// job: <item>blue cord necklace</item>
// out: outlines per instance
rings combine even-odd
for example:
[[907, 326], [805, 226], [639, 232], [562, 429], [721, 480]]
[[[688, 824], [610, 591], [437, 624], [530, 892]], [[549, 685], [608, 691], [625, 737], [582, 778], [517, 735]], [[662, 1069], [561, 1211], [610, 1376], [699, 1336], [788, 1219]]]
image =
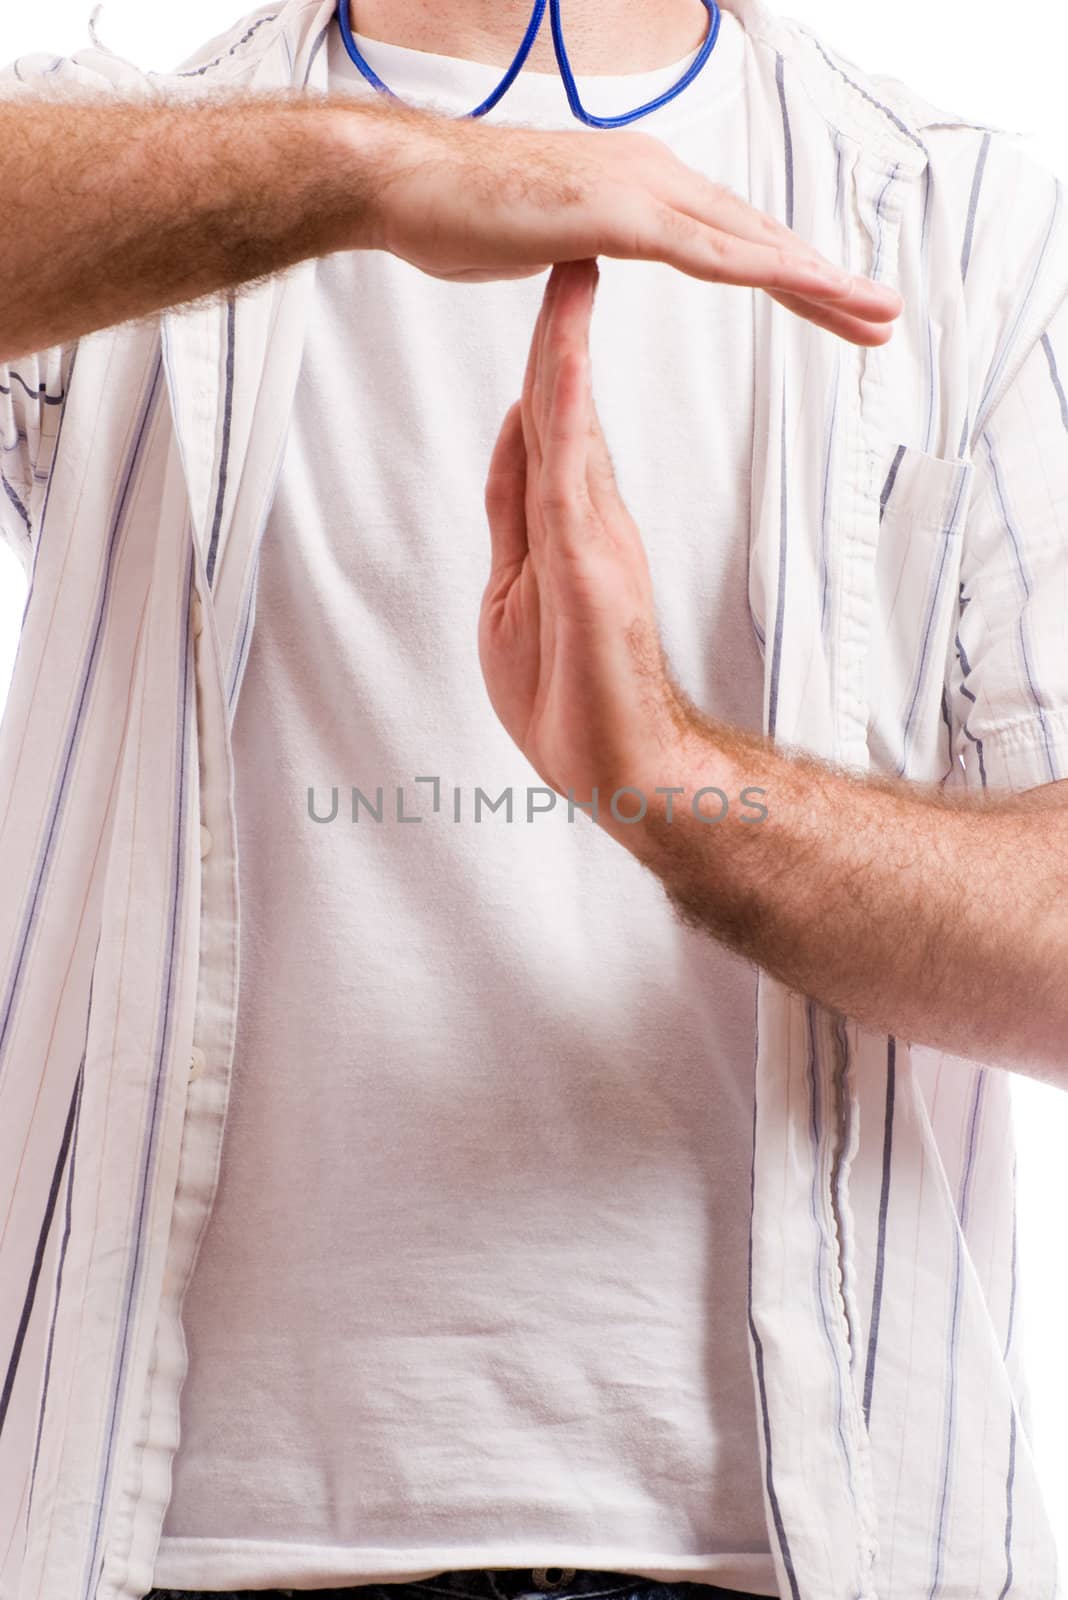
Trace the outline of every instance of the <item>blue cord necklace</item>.
[[[592, 127], [608, 128], [628, 124], [669, 102], [693, 81], [710, 55], [718, 36], [721, 10], [715, 0], [701, 0], [709, 13], [709, 30], [697, 56], [680, 80], [672, 88], [632, 112], [610, 117], [597, 117], [587, 112], [581, 103], [566, 51], [560, 18], [560, 0], [548, 0], [555, 52], [571, 110], [576, 118]], [[520, 71], [539, 31], [547, 0], [535, 0], [534, 10], [519, 50], [498, 86], [474, 111], [463, 115], [474, 118], [484, 115], [501, 99]], [[348, 54], [363, 76], [379, 91], [397, 98], [380, 79], [360, 53], [351, 31], [349, 0], [339, 0], [337, 17]]]

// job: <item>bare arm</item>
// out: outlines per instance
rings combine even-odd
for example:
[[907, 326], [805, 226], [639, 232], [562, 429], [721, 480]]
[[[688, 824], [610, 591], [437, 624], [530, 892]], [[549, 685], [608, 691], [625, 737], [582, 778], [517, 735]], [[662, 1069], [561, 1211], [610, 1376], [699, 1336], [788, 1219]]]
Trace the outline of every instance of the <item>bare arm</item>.
[[[623, 502], [591, 393], [588, 335], [597, 278], [589, 262], [553, 268], [535, 329], [521, 399], [507, 412], [491, 461], [485, 500], [491, 540], [490, 571], [477, 623], [480, 662], [492, 706], [518, 747], [554, 792], [578, 805], [659, 878], [682, 923], [709, 935], [794, 990], [848, 1015], [867, 1028], [1068, 1086], [1068, 778], [1040, 786], [1023, 798], [1007, 789], [965, 790], [843, 768], [701, 713], [672, 674], [660, 633], [650, 569], [639, 529]], [[1048, 505], [1033, 499], [1027, 549], [1055, 595], [1065, 566], [1053, 488], [1068, 469], [1059, 404], [1019, 411], [1045, 434]], [[996, 597], [997, 575], [988, 566], [981, 592], [994, 633], [999, 615], [1013, 617], [1013, 599]], [[1048, 648], [1062, 649], [1059, 610]], [[1039, 343], [1032, 351], [1040, 371], [1047, 357]], [[970, 538], [982, 539], [976, 510]]]
[[271, 94], [217, 90], [187, 101], [163, 92], [140, 98], [83, 93], [64, 86], [0, 103], [0, 363], [243, 284], [253, 285], [306, 258], [359, 248], [384, 248], [434, 276], [460, 281], [532, 276], [558, 261], [600, 254], [661, 260], [702, 279], [764, 288], [795, 312], [858, 344], [885, 343], [902, 303], [894, 290], [843, 274], [791, 230], [685, 166], [658, 140], [637, 131], [545, 130], [447, 117], [382, 96], [369, 101], [288, 89]]
[[869, 775], [860, 777], [691, 712], [691, 731], [666, 782], [679, 787], [669, 826], [658, 795], [647, 822], [622, 827], [610, 812], [603, 825], [660, 878], [682, 922], [711, 935], [797, 990], [876, 1029], [1068, 1087], [1068, 914], [1064, 895], [1068, 857], [1068, 781], [1055, 782], [1023, 795], [1004, 792], [965, 793]]
[[[307, 258], [356, 245], [383, 131], [399, 119], [386, 105], [338, 108], [322, 98], [300, 94], [242, 95], [185, 104], [67, 94], [0, 102], [0, 214], [18, 222], [0, 229], [0, 360], [6, 360], [243, 284], [250, 285]], [[338, 118], [357, 126], [367, 159], [354, 160], [353, 145], [339, 138]]]

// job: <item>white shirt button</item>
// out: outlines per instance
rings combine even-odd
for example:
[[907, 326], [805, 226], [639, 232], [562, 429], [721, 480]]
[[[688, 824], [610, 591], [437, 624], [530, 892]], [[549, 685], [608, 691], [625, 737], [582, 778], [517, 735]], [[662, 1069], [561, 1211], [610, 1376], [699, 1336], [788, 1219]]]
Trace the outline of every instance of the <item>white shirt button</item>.
[[189, 1081], [191, 1082], [201, 1077], [206, 1069], [207, 1059], [204, 1051], [199, 1046], [193, 1046], [191, 1051]]
[[206, 825], [201, 825], [200, 842], [200, 852], [201, 858], [206, 857], [211, 850], [213, 841], [212, 836]]
[[194, 637], [199, 637], [203, 630], [204, 622], [202, 603], [198, 595], [194, 594], [191, 607], [191, 626]]

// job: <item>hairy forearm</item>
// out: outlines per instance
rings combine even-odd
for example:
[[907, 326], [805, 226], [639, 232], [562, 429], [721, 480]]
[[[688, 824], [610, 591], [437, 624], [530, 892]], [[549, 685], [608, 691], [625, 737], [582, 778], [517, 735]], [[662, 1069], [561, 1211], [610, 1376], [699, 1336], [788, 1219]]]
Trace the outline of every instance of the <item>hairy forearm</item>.
[[[1036, 804], [1026, 796], [957, 794], [886, 779], [854, 775], [705, 719], [684, 737], [674, 775], [658, 778], [650, 786], [683, 786], [668, 823], [664, 798], [639, 823], [626, 825], [608, 816], [604, 825], [660, 878], [683, 922], [704, 929], [787, 984], [874, 1029], [1065, 1084], [1068, 1065], [1068, 802]], [[695, 819], [692, 796], [703, 785], [719, 786], [730, 802], [725, 818], [715, 824]], [[738, 798], [749, 785], [761, 789], [766, 819], [755, 823]], [[697, 808], [713, 818], [724, 806], [711, 794]]]
[[257, 95], [219, 92], [187, 104], [164, 97], [107, 98], [67, 88], [0, 102], [0, 214], [9, 220], [0, 233], [0, 360], [8, 361], [110, 326], [267, 278], [303, 259], [372, 243], [368, 230], [381, 160], [399, 126], [427, 115], [384, 99], [363, 104], [293, 91]]

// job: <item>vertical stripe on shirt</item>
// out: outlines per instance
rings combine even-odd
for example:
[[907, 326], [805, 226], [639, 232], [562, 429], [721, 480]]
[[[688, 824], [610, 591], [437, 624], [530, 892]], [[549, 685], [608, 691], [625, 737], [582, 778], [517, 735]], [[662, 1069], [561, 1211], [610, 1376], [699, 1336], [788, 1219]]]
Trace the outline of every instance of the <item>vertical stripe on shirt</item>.
[[266, 526], [275, 497], [278, 482], [285, 461], [287, 440], [283, 440], [277, 459], [271, 489], [265, 501], [263, 517], [256, 536], [256, 553], [241, 605], [241, 621], [238, 631], [237, 644], [227, 686], [227, 705], [229, 721], [232, 727], [237, 708], [239, 692], [251, 644], [256, 606], [257, 583], [263, 539]]
[[824, 465], [820, 517], [819, 544], [820, 594], [820, 632], [826, 649], [830, 647], [829, 632], [829, 607], [830, 569], [828, 551], [828, 524], [830, 493], [838, 411], [838, 396], [841, 366], [841, 354], [836, 352], [835, 371], [831, 391], [831, 409], [826, 425], [823, 449]]
[[925, 1600], [936, 1600], [941, 1587], [945, 1540], [945, 1527], [948, 1503], [952, 1458], [956, 1373], [956, 1355], [960, 1311], [961, 1245], [959, 1229], [955, 1221], [953, 1247], [952, 1310], [949, 1324], [945, 1374], [947, 1382], [945, 1393], [945, 1420], [942, 1445], [941, 1485], [933, 1538], [932, 1561], [934, 1570], [930, 1587]]
[[213, 587], [219, 535], [227, 485], [233, 408], [235, 355], [235, 296], [231, 293], [227, 299], [227, 339], [225, 393], [221, 455], [217, 476], [215, 505], [207, 558], [205, 563], [206, 579], [209, 587]]
[[314, 43], [310, 52], [308, 64], [305, 74], [304, 87], [308, 84], [313, 66], [320, 51], [333, 25], [333, 18], [327, 25], [323, 28]]
[[[59, 1251], [53, 1298], [54, 1305], [58, 1308], [61, 1298], [64, 1268], [71, 1235], [72, 1199], [77, 1153], [77, 1142], [85, 1074], [86, 1046], [84, 1044], [64, 1136], [64, 1141], [55, 1171], [56, 1181], [69, 1159], [64, 1220], [64, 1230]], [[54, 1311], [50, 1326], [44, 1369], [26, 1511], [26, 1526], [28, 1531], [50, 1382], [55, 1338], [56, 1315]], [[92, 1005], [92, 984], [90, 980], [89, 998], [86, 1011], [86, 1042]], [[48, 1229], [42, 1229], [40, 1244], [42, 1252]], [[39, 1262], [35, 1262], [35, 1269], [39, 1270]]]
[[[194, 553], [191, 545], [187, 556], [181, 640], [182, 665], [177, 677], [178, 699], [176, 722], [174, 825], [166, 955], [161, 975], [158, 1033], [153, 1053], [154, 1090], [150, 1118], [143, 1132], [140, 1168], [140, 1191], [135, 1211], [136, 1221], [120, 1323], [120, 1337], [109, 1389], [110, 1407], [107, 1422], [104, 1460], [99, 1470], [95, 1500], [95, 1515], [83, 1578], [81, 1600], [94, 1600], [103, 1552], [102, 1538], [104, 1513], [113, 1470], [115, 1446], [120, 1423], [121, 1401], [127, 1382], [127, 1369], [131, 1348], [131, 1329], [138, 1303], [139, 1283], [145, 1260], [145, 1223], [167, 1070], [172, 1051], [171, 1034], [176, 1019], [172, 1003], [175, 980], [175, 964], [187, 888], [184, 869], [187, 774], [190, 718], [195, 721], [195, 680], [190, 668]], [[162, 367], [157, 362], [153, 393], [160, 393], [159, 377]]]
[[[1013, 1516], [1013, 1492], [1015, 1472], [1016, 1438], [1016, 1398], [1010, 1394], [1008, 1467], [1006, 1477], [1006, 1517], [1004, 1546], [1006, 1563], [1006, 1578], [997, 1600], [1004, 1600], [1011, 1589], [1013, 1577], [1012, 1542]], [[1018, 1210], [1017, 1161], [1014, 1153], [1012, 1173], [1012, 1231], [1010, 1295], [1006, 1337], [1002, 1358], [1007, 1362], [1012, 1343], [1015, 1315], [1017, 1272], [1017, 1232]]]
[[959, 1364], [962, 1270], [962, 1262], [972, 1174], [985, 1084], [985, 1068], [976, 1070], [972, 1105], [967, 1128], [967, 1150], [956, 1209], [959, 1219], [953, 1229], [953, 1274], [952, 1309], [949, 1327], [945, 1372], [946, 1413], [942, 1455], [942, 1478], [932, 1557], [935, 1568], [926, 1600], [936, 1600], [942, 1590], [945, 1537], [952, 1483], [952, 1470], [955, 1463], [956, 1397]]
[[[1032, 592], [1032, 581], [1020, 534], [1009, 506], [998, 454], [988, 429], [981, 435], [987, 452], [997, 501], [1005, 530], [1011, 541], [1017, 572], [1025, 601], [1030, 600]], [[1051, 707], [1035, 682], [1033, 655], [1033, 644], [1030, 637], [1030, 621], [1026, 605], [1021, 607], [1017, 630], [1027, 683], [1043, 734], [1045, 756], [1050, 781], [1056, 781], [1060, 775], [1053, 757], [1048, 723], [1045, 714]]]
[[81, 670], [74, 700], [75, 710], [67, 733], [60, 770], [47, 808], [44, 840], [35, 864], [7, 988], [0, 1011], [0, 1082], [5, 1074], [8, 1039], [46, 879], [58, 838], [76, 751], [83, 728], [100, 654], [105, 618], [109, 607], [115, 555], [125, 524], [131, 488], [149, 428], [159, 402], [161, 363], [157, 363], [142, 408], [135, 435], [120, 477], [120, 487], [107, 548], [107, 558], [90, 630], [90, 645]]
[[891, 1035], [887, 1041], [887, 1061], [881, 1184], [878, 1218], [874, 1276], [863, 1397], [865, 1424], [870, 1428], [870, 1416], [875, 1373], [886, 1264], [886, 1240], [892, 1167], [894, 1113], [896, 1085], [896, 1038]]
[[[765, 1374], [763, 1345], [753, 1316], [753, 1238], [752, 1219], [755, 1209], [757, 1097], [754, 1092], [753, 1121], [753, 1147], [751, 1173], [747, 1308], [749, 1333], [753, 1345], [765, 1459], [765, 1491], [774, 1532], [790, 1589], [789, 1600], [801, 1600], [801, 1592], [773, 1475], [773, 1440]], [[786, 551], [787, 515], [786, 400], [784, 375], [782, 405], [780, 457], [781, 488], [780, 499], [780, 523], [776, 607], [769, 678], [768, 736], [774, 740], [777, 721], [779, 680], [781, 665], [786, 573]], [[787, 224], [792, 221], [794, 200], [792, 143], [784, 83], [784, 57], [776, 53], [776, 81], [783, 132]], [[757, 988], [757, 1015], [755, 1019], [756, 1069], [759, 1077], [760, 1049], [759, 1001], [762, 978]]]
[[[990, 153], [990, 131], [986, 131], [978, 149], [967, 208], [967, 221], [964, 225], [964, 242], [961, 246], [961, 283], [967, 283], [967, 271], [972, 263], [972, 245], [975, 239], [975, 219], [978, 213], [978, 198], [983, 186], [983, 174], [986, 170], [986, 158]], [[956, 452], [960, 457], [966, 451], [972, 422], [967, 404], [964, 408], [964, 425], [961, 430], [961, 441]]]
[[880, 508], [879, 517], [880, 523], [884, 518], [887, 506], [894, 487], [900, 466], [906, 452], [906, 445], [899, 445], [892, 462], [880, 496]]
[[[747, 1321], [754, 1352], [765, 1461], [765, 1489], [771, 1513], [772, 1524], [789, 1585], [789, 1600], [801, 1600], [801, 1593], [780, 1505], [775, 1487], [773, 1465], [773, 1446], [768, 1405], [763, 1346], [753, 1315], [753, 1253], [752, 1230], [750, 1225], [748, 1249], [747, 1292]], [[754, 1093], [753, 1113], [750, 1200], [750, 1218], [755, 1212], [757, 1100]], [[760, 987], [758, 983], [757, 990], [756, 1017], [754, 1022], [757, 1068], [760, 1054], [759, 1001]]]
[[900, 171], [900, 165], [896, 163], [888, 175], [885, 184], [877, 199], [875, 210], [877, 223], [876, 240], [873, 263], [869, 275], [872, 280], [878, 280], [881, 271], [884, 245], [884, 203]]
[[[780, 674], [781, 670], [787, 575], [788, 506], [787, 419], [786, 384], [784, 371], [781, 407], [780, 450], [780, 518], [776, 607], [769, 690], [768, 736], [774, 740], [777, 724]], [[776, 81], [783, 130], [787, 227], [793, 225], [794, 209], [794, 169], [792, 135], [784, 82], [785, 68], [783, 54], [776, 52]]]
[[792, 229], [794, 223], [794, 164], [792, 134], [784, 84], [785, 65], [783, 54], [776, 52], [776, 78], [783, 129], [785, 156], [785, 188], [786, 225]]
[[72, 1136], [84, 1063], [84, 1052], [82, 1066], [75, 1081], [59, 1151], [54, 1165], [45, 1208], [40, 1227], [30, 1276], [24, 1296], [22, 1309], [0, 1396], [0, 1433], [2, 1433], [10, 1403], [22, 1350], [37, 1295], [47, 1241], [50, 1233]]
[[970, 262], [979, 197], [992, 135], [987, 131], [983, 136], [976, 162], [970, 193], [966, 227], [961, 256], [961, 278], [962, 284], [966, 281]]
[[923, 612], [924, 620], [920, 652], [916, 666], [902, 736], [902, 751], [896, 775], [903, 778], [908, 769], [912, 743], [916, 731], [917, 713], [922, 700], [932, 662], [931, 651], [935, 620], [941, 610], [941, 601], [951, 564], [951, 542], [960, 537], [959, 521], [966, 488], [970, 480], [972, 468], [966, 463], [961, 463], [956, 473], [954, 494], [949, 515], [939, 530], [937, 566], [931, 578]]
[[1010, 1282], [1010, 1298], [1006, 1339], [1003, 1354], [1007, 1361], [1010, 1351], [1014, 1330], [1017, 1283], [1018, 1217], [1018, 1161], [1014, 1153], [1012, 1173], [1012, 1236]]
[[[825, 650], [829, 653], [832, 647], [829, 637], [829, 619], [830, 568], [828, 546], [829, 530], [828, 526], [834, 452], [837, 434], [838, 403], [842, 364], [842, 345], [837, 341], [835, 349], [835, 362], [831, 394], [831, 407], [824, 436], [823, 453], [824, 465], [819, 532], [820, 608], [820, 631]], [[848, 236], [843, 224], [843, 151], [841, 138], [837, 129], [831, 129], [835, 152], [835, 186], [834, 217], [839, 229], [839, 237], [844, 263], [848, 261]]]
[[255, 614], [257, 582], [260, 564], [260, 552], [258, 547], [244, 598], [235, 660], [227, 690], [227, 701], [228, 717], [231, 727], [236, 713], [239, 690], [251, 644], [252, 632]]
[[[964, 681], [971, 670], [967, 655], [958, 631], [955, 638], [955, 646], [963, 676], [959, 687], [961, 694], [974, 705], [977, 697]], [[981, 783], [984, 789], [988, 786], [986, 770], [984, 761], [982, 740], [971, 733], [965, 721], [961, 730], [965, 737], [976, 746], [976, 751], [980, 769]], [[959, 607], [962, 613], [968, 601], [961, 583]]]
[[1030, 307], [1046, 258], [1063, 202], [1064, 187], [1060, 180], [1054, 178], [1054, 197], [1046, 231], [1030, 272], [1027, 289], [1013, 321], [1001, 342], [1000, 349], [987, 380], [978, 408], [972, 436], [973, 442], [985, 426], [999, 379], [1011, 352], [1015, 348], [1020, 328]]
[[926, 378], [926, 397], [927, 412], [924, 433], [924, 452], [931, 453], [933, 449], [935, 408], [935, 368], [933, 323], [930, 311], [930, 244], [931, 200], [933, 184], [933, 167], [929, 162], [923, 174], [924, 195], [921, 234], [921, 278], [924, 306], [924, 323], [925, 331], [924, 354]]
[[[78, 357], [78, 345], [75, 344], [60, 395], [54, 399], [44, 395], [44, 404], [59, 403], [60, 407], [56, 438], [52, 453], [53, 461], [59, 455], [67, 413], [67, 401], [71, 391]], [[40, 517], [40, 527], [34, 544], [26, 606], [27, 611], [33, 590], [40, 544], [43, 539], [52, 492], [54, 477], [50, 471]], [[0, 1046], [0, 1061], [2, 1061], [2, 1046]]]
[[953, 752], [953, 734], [952, 723], [948, 700], [948, 690], [944, 681], [941, 694], [940, 711], [945, 737], [946, 765], [942, 778], [943, 784], [952, 774], [954, 769], [959, 763]]
[[1012, 1551], [1013, 1509], [1013, 1486], [1015, 1473], [1016, 1419], [1015, 1405], [1010, 1399], [1009, 1426], [1009, 1461], [1006, 1482], [1006, 1514], [1004, 1543], [1006, 1567], [1006, 1576], [997, 1600], [1004, 1600], [1012, 1589], [1014, 1574]]
[[817, 1002], [806, 996], [805, 1011], [807, 1035], [807, 1067], [810, 1104], [810, 1143], [812, 1155], [812, 1176], [810, 1190], [810, 1214], [818, 1234], [819, 1244], [813, 1266], [822, 1329], [829, 1351], [834, 1372], [836, 1408], [836, 1430], [846, 1470], [847, 1482], [852, 1500], [856, 1505], [856, 1491], [848, 1442], [845, 1435], [842, 1372], [832, 1328], [832, 1315], [827, 1301], [828, 1258], [835, 1255], [834, 1245], [828, 1237], [818, 1199], [822, 1166], [820, 1158], [824, 1143], [823, 1110], [821, 1103], [819, 1065], [822, 1052], [816, 1025]]
[[1062, 421], [1067, 432], [1068, 430], [1068, 400], [1060, 377], [1057, 360], [1049, 334], [1044, 332], [1041, 342], [1047, 358], [1051, 378], [1059, 403]]

